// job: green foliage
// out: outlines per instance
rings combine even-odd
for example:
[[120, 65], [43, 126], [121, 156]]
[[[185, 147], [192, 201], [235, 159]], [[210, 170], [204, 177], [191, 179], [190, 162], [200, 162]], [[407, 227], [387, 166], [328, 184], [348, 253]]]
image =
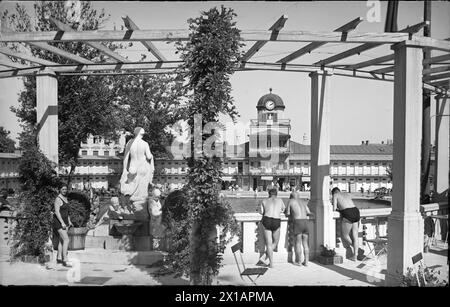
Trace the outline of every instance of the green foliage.
[[[188, 97], [187, 106], [187, 114], [192, 136], [194, 135], [194, 115], [202, 115], [202, 130], [207, 123], [217, 122], [221, 113], [229, 115], [234, 121], [238, 115], [231, 96], [231, 85], [229, 79], [241, 57], [239, 49], [242, 45], [240, 41], [240, 31], [236, 28], [233, 19], [236, 15], [232, 9], [226, 9], [222, 5], [221, 9], [213, 8], [204, 13], [198, 18], [188, 20], [190, 32], [189, 39], [186, 44], [177, 43], [177, 52], [181, 52], [181, 58], [184, 62], [179, 71], [180, 77], [186, 80], [186, 89], [193, 94]], [[188, 206], [187, 224], [190, 229], [190, 257], [189, 270], [192, 284], [210, 284], [212, 276], [218, 273], [221, 261], [221, 255], [226, 243], [224, 235], [229, 231], [234, 232], [237, 228], [230, 205], [225, 201], [219, 198], [221, 179], [222, 159], [216, 156], [210, 157], [203, 155], [197, 158], [193, 155], [188, 160], [188, 182], [186, 188], [186, 194]], [[215, 235], [216, 226], [223, 227], [219, 245], [215, 239]], [[211, 133], [202, 135], [203, 141], [212, 136]]]
[[52, 164], [36, 146], [31, 146], [24, 151], [20, 159], [19, 170], [19, 179], [22, 184], [22, 192], [19, 199], [20, 207], [18, 213], [18, 222], [13, 234], [14, 243], [12, 249], [12, 254], [13, 258], [27, 255], [37, 256], [42, 259], [46, 251], [46, 245], [52, 232], [52, 212], [54, 200], [57, 194], [57, 190], [61, 183], [56, 175]]
[[[402, 278], [401, 282], [401, 286], [408, 287], [418, 287], [417, 276], [420, 282], [420, 286], [433, 287], [448, 287], [448, 281], [445, 280], [439, 277], [440, 271], [434, 270], [436, 269], [419, 266], [418, 268], [419, 274], [416, 273], [412, 268], [408, 268], [406, 274]], [[426, 281], [427, 282], [423, 281], [425, 276]]]
[[164, 205], [162, 208], [162, 220], [167, 229], [169, 235], [170, 241], [166, 263], [169, 268], [168, 272], [174, 272], [177, 277], [185, 275], [189, 276], [189, 264], [190, 244], [189, 235], [191, 227], [190, 220], [186, 218], [189, 210], [185, 189], [181, 190], [177, 190], [169, 194], [164, 201]]
[[71, 191], [67, 197], [69, 201], [69, 214], [70, 220], [74, 227], [86, 227], [90, 219], [91, 207], [89, 196], [88, 194], [83, 192], [77, 191]]
[[121, 124], [122, 130], [132, 133], [137, 126], [142, 127], [146, 132], [143, 139], [150, 144], [150, 148], [154, 156], [158, 158], [168, 158], [168, 153], [165, 148], [171, 144], [173, 137], [165, 128], [174, 125], [178, 120], [185, 119], [185, 112], [181, 99], [185, 92], [182, 82], [177, 76], [171, 75], [147, 75], [143, 76], [135, 75], [117, 76], [111, 77], [109, 81], [117, 103], [121, 111]]
[[15, 148], [15, 142], [9, 137], [10, 131], [4, 129], [4, 127], [0, 126], [0, 152], [5, 153], [10, 153], [14, 152]]

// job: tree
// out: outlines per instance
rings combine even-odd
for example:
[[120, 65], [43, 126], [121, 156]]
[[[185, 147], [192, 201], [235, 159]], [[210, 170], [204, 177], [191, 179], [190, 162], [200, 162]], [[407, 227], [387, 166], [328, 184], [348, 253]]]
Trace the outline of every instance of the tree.
[[166, 128], [173, 125], [178, 121], [186, 118], [185, 111], [183, 106], [182, 97], [186, 94], [181, 80], [175, 75], [152, 75], [144, 76], [134, 75], [113, 77], [109, 81], [114, 92], [114, 96], [120, 109], [121, 126], [123, 131], [133, 133], [135, 127], [142, 127], [146, 132], [143, 139], [150, 144], [150, 148], [155, 157], [160, 158], [168, 158], [168, 153], [165, 148], [172, 143], [173, 135]]
[[6, 153], [10, 153], [14, 152], [15, 148], [15, 142], [9, 137], [10, 131], [4, 129], [4, 127], [0, 126], [0, 152]]
[[[217, 274], [221, 263], [221, 254], [224, 250], [226, 241], [224, 235], [229, 231], [235, 231], [235, 222], [230, 204], [219, 197], [222, 171], [222, 158], [218, 155], [207, 155], [204, 151], [212, 148], [195, 148], [194, 135], [196, 130], [194, 126], [196, 116], [201, 115], [202, 144], [214, 137], [216, 132], [204, 129], [207, 124], [218, 122], [219, 114], [228, 114], [234, 121], [238, 115], [231, 96], [231, 85], [229, 79], [242, 55], [239, 50], [242, 45], [240, 41], [240, 31], [236, 28], [233, 19], [236, 15], [232, 9], [226, 9], [222, 5], [221, 9], [214, 8], [204, 13], [198, 18], [188, 20], [190, 32], [189, 38], [186, 44], [178, 43], [177, 48], [184, 62], [181, 66], [180, 74], [186, 81], [186, 88], [192, 94], [188, 97], [187, 106], [188, 123], [191, 129], [191, 148], [192, 154], [188, 161], [189, 170], [187, 188], [188, 216], [190, 231], [190, 258], [189, 271], [191, 284], [211, 284], [213, 276]], [[216, 226], [221, 226], [223, 229], [219, 244], [216, 240]]]
[[[70, 165], [69, 182], [77, 164], [81, 143], [86, 141], [89, 135], [101, 135], [107, 138], [115, 138], [118, 125], [117, 105], [112, 103], [114, 99], [104, 76], [58, 76], [59, 131], [59, 160], [61, 164]], [[65, 1], [40, 1], [34, 3], [34, 18], [30, 16], [23, 5], [16, 4], [15, 11], [11, 14], [6, 10], [3, 15], [9, 28], [16, 31], [53, 31], [58, 29], [50, 21], [48, 17], [53, 17], [69, 25], [75, 30], [95, 30], [100, 28], [107, 19], [105, 11], [98, 12], [92, 8], [90, 3], [86, 1], [81, 2], [79, 17], [74, 19], [72, 14], [65, 8]], [[25, 77], [24, 82], [25, 89], [19, 96], [19, 107], [11, 109], [18, 117], [27, 133], [36, 136], [36, 77]], [[80, 42], [63, 42], [59, 43], [50, 43], [54, 46], [93, 61], [104, 62], [106, 57], [95, 49]], [[71, 61], [47, 51], [31, 46], [27, 46], [33, 56], [63, 64], [71, 63]], [[26, 48], [21, 44], [9, 44], [12, 48], [17, 49]], [[108, 47], [113, 50], [120, 46], [109, 43]], [[21, 134], [20, 139], [25, 135]]]

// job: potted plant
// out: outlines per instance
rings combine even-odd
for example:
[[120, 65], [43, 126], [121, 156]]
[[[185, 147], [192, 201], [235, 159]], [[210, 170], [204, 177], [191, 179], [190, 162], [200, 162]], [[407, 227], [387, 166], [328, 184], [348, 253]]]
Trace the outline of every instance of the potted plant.
[[85, 241], [86, 235], [89, 229], [87, 225], [90, 219], [91, 207], [89, 197], [87, 194], [77, 191], [73, 191], [68, 194], [69, 206], [69, 214], [73, 227], [68, 228], [69, 242], [69, 250], [80, 250], [85, 248]]
[[332, 264], [338, 264], [343, 263], [343, 257], [339, 255], [337, 255], [334, 249], [330, 249], [326, 246], [321, 245], [321, 252], [318, 258], [319, 263], [327, 265]]

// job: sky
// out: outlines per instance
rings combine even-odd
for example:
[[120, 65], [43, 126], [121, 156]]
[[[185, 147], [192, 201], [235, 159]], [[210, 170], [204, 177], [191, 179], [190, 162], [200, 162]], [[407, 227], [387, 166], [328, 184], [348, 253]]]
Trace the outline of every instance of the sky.
[[[103, 29], [120, 29], [123, 24], [121, 17], [127, 15], [142, 29], [188, 29], [187, 19], [199, 16], [201, 12], [222, 4], [235, 10], [238, 29], [250, 30], [266, 30], [282, 15], [287, 15], [288, 19], [283, 30], [331, 31], [357, 17], [365, 18], [357, 27], [357, 32], [383, 32], [387, 2], [381, 1], [380, 21], [368, 22], [367, 17], [372, 1], [318, 1], [296, 2], [231, 1], [223, 2], [108, 2], [93, 2], [94, 9], [104, 9], [111, 16]], [[331, 144], [361, 144], [362, 140], [379, 143], [393, 137], [393, 83], [387, 82], [337, 76], [330, 78], [328, 97], [330, 101], [331, 123]], [[232, 94], [240, 116], [241, 127], [256, 117], [256, 104], [262, 95], [269, 93], [269, 88], [283, 99], [285, 106], [285, 118], [291, 118], [291, 139], [301, 143], [305, 134], [309, 144], [310, 126], [310, 79], [306, 73], [287, 72], [248, 71], [235, 73], [231, 78]], [[12, 137], [16, 138], [20, 129], [16, 117], [9, 109], [17, 104], [17, 95], [22, 87], [20, 77], [10, 79], [0, 79], [0, 125], [11, 131]], [[450, 37], [450, 2], [432, 1], [432, 38], [443, 39]], [[257, 54], [252, 57], [252, 61], [273, 62], [302, 47], [306, 43], [278, 43], [268, 42]], [[423, 18], [423, 1], [401, 2], [399, 6], [398, 21], [399, 29], [421, 22]], [[298, 64], [306, 64], [327, 57], [336, 52], [352, 48], [357, 44], [327, 44], [291, 63]], [[388, 47], [382, 46], [337, 62], [335, 64], [360, 62], [388, 54]], [[155, 44], [168, 60], [178, 59], [173, 45], [155, 41]], [[132, 59], [139, 58], [141, 53], [149, 54], [148, 59], [154, 59], [138, 42], [130, 51], [118, 52]], [[0, 5], [0, 12], [14, 7], [15, 1], [2, 1]], [[237, 142], [245, 141], [247, 132], [239, 127]], [[243, 49], [247, 50], [254, 42], [250, 42]], [[23, 3], [31, 9], [32, 2]], [[222, 115], [221, 122], [230, 121]], [[432, 100], [432, 115], [434, 115], [434, 100]], [[432, 128], [435, 123], [432, 116]], [[433, 56], [441, 54], [437, 52]]]

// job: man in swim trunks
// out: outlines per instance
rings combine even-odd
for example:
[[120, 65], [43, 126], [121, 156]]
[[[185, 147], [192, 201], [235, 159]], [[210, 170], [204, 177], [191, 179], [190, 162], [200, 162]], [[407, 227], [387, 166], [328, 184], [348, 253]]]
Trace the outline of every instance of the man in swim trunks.
[[277, 247], [279, 240], [280, 235], [281, 213], [285, 211], [285, 207], [284, 203], [281, 199], [277, 198], [277, 190], [274, 188], [269, 190], [269, 198], [262, 201], [261, 204], [262, 224], [264, 227], [264, 235], [266, 246], [266, 253], [270, 263], [269, 265], [272, 269], [273, 265], [273, 250]]
[[308, 216], [312, 215], [309, 209], [305, 200], [300, 200], [297, 192], [292, 192], [287, 206], [286, 213], [289, 217], [289, 221], [293, 224], [293, 230], [295, 238], [294, 242], [295, 260], [294, 265], [300, 265], [302, 249], [303, 245], [304, 257], [305, 255], [303, 265], [306, 266], [308, 265], [309, 257], [309, 247], [308, 238], [309, 234], [308, 225]]
[[[351, 259], [356, 262], [357, 258], [359, 244], [358, 239], [358, 234], [360, 215], [359, 209], [355, 206], [349, 194], [341, 192], [339, 188], [336, 187], [331, 190], [332, 198], [333, 209], [339, 211], [342, 218], [341, 222], [342, 230], [342, 239], [351, 246], [353, 246], [353, 255]], [[350, 234], [351, 232], [353, 239], [353, 243]]]

